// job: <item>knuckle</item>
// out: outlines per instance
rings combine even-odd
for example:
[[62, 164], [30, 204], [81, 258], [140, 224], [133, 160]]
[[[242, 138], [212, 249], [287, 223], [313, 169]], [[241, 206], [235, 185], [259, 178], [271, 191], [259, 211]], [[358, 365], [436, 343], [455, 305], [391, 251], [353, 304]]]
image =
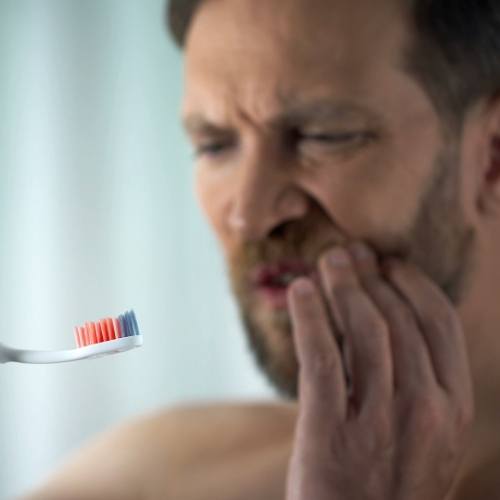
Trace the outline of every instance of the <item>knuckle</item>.
[[308, 361], [305, 365], [305, 369], [307, 373], [308, 378], [312, 378], [316, 382], [324, 380], [330, 379], [335, 372], [336, 367], [337, 369], [335, 358], [331, 355], [325, 352], [318, 352], [313, 355]]
[[393, 295], [395, 294], [386, 288], [388, 287], [378, 278], [369, 278], [366, 287], [369, 293], [378, 298], [377, 302], [381, 304], [385, 313], [389, 319], [395, 320], [399, 323], [415, 325], [416, 319], [412, 310], [403, 302]]
[[381, 411], [370, 420], [370, 426], [373, 432], [372, 445], [379, 450], [386, 451], [393, 447], [393, 423], [389, 413]]
[[333, 295], [339, 302], [343, 306], [347, 307], [360, 296], [360, 291], [358, 287], [352, 284], [348, 283], [337, 283], [332, 286], [331, 290]]
[[413, 389], [412, 391], [408, 391], [403, 394], [399, 394], [398, 401], [398, 414], [401, 422], [405, 422], [411, 428], [417, 427], [420, 431], [435, 426], [442, 419], [440, 399], [434, 397], [433, 393], [417, 389]]
[[352, 428], [347, 427], [344, 432], [338, 432], [329, 437], [329, 449], [331, 454], [337, 454], [341, 464], [346, 454], [353, 456], [357, 456], [374, 463], [381, 460], [386, 461], [390, 461], [396, 450], [396, 445], [395, 432], [393, 428], [391, 420], [385, 415], [377, 415], [367, 425], [363, 420], [359, 420]]
[[380, 337], [387, 338], [389, 337], [389, 328], [388, 324], [382, 316], [378, 315], [369, 315], [364, 321], [363, 327], [364, 326], [376, 335]]
[[470, 424], [471, 423], [476, 419], [476, 415], [474, 406], [475, 405], [471, 404], [465, 407], [464, 412], [464, 418], [466, 422], [466, 423]]
[[338, 463], [342, 463], [345, 458], [346, 454], [352, 449], [356, 447], [356, 441], [355, 437], [347, 432], [346, 433], [347, 429], [337, 428], [335, 432], [330, 435], [327, 439], [327, 448], [329, 456], [334, 459], [334, 462]]
[[363, 287], [365, 288], [369, 295], [375, 298], [376, 302], [381, 303], [390, 303], [394, 301], [394, 293], [384, 281], [380, 277], [376, 276], [371, 276], [364, 279], [363, 283]]
[[418, 397], [415, 401], [415, 410], [413, 418], [413, 425], [417, 427], [419, 432], [425, 432], [440, 426], [443, 424], [444, 417], [441, 404], [438, 398], [426, 394]]
[[440, 308], [436, 311], [435, 311], [432, 317], [432, 321], [436, 327], [438, 331], [445, 333], [451, 330], [455, 330], [459, 324], [457, 319], [454, 314], [450, 313], [447, 308]]
[[363, 341], [368, 344], [372, 344], [377, 345], [381, 342], [389, 342], [390, 332], [390, 327], [388, 321], [376, 306], [367, 296], [366, 291], [358, 286], [350, 284], [340, 284], [334, 288], [334, 297], [337, 301], [339, 305], [344, 327], [355, 334], [369, 331], [371, 335], [364, 335]]
[[300, 325], [299, 328], [303, 330], [304, 329], [308, 329], [312, 326], [313, 327], [317, 324], [319, 319], [316, 311], [313, 310], [309, 307], [301, 309], [298, 317], [300, 321]]
[[468, 428], [473, 422], [475, 418], [475, 414], [474, 410], [473, 405], [465, 405], [456, 409], [454, 418], [455, 424], [458, 430], [464, 430]]
[[388, 315], [392, 318], [394, 322], [405, 327], [413, 327], [416, 325], [416, 321], [415, 317], [413, 313], [408, 306], [402, 304], [400, 305], [394, 305], [389, 307]]

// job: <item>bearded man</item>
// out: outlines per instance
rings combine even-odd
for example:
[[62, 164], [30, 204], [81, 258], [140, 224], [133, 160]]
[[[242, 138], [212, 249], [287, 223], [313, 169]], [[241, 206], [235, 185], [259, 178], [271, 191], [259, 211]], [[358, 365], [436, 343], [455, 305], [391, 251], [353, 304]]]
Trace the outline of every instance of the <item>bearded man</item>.
[[231, 285], [255, 359], [283, 397], [281, 403], [213, 405], [175, 409], [123, 425], [80, 452], [29, 499], [326, 500], [468, 500], [500, 498], [500, 265], [500, 2], [492, 0], [170, 0], [169, 28], [185, 55], [184, 124], [196, 151], [196, 193], [225, 255]]

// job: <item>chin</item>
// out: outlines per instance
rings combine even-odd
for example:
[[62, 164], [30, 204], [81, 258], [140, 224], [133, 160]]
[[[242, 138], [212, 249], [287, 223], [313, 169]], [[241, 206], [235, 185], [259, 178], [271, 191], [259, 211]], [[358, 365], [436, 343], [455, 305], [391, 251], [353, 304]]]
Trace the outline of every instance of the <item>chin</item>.
[[250, 351], [258, 367], [276, 391], [283, 397], [295, 399], [297, 395], [298, 379], [298, 365], [293, 341], [290, 317], [287, 309], [273, 310], [255, 303], [250, 306], [245, 307], [239, 302], [239, 309], [240, 317]]

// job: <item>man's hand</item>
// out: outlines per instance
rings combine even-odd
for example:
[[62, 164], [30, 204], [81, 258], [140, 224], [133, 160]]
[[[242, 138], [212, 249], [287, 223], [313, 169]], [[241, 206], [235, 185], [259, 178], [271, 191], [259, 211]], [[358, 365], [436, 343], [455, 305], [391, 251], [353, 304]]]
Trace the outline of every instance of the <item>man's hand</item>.
[[[347, 251], [340, 249], [322, 257], [319, 264], [325, 300], [309, 279], [299, 278], [290, 287], [288, 298], [292, 318], [295, 344], [300, 367], [299, 382], [299, 411], [293, 452], [288, 471], [287, 500], [445, 500], [458, 470], [465, 448], [467, 431], [473, 420], [473, 394], [463, 331], [454, 308], [437, 286], [412, 265], [392, 260], [384, 276], [379, 270], [374, 254], [366, 246], [358, 244]], [[346, 368], [335, 338], [343, 335], [348, 359]], [[353, 386], [349, 395], [343, 370], [349, 372]]]

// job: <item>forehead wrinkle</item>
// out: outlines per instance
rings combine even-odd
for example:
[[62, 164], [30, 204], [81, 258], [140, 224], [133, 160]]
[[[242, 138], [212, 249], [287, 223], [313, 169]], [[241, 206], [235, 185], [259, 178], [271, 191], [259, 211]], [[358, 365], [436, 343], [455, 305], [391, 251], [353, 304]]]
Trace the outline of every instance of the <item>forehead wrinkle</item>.
[[241, 107], [229, 110], [226, 107], [223, 111], [220, 106], [218, 112], [214, 112], [214, 108], [211, 109], [211, 112], [207, 110], [194, 110], [184, 113], [183, 122], [187, 131], [195, 133], [201, 131], [229, 131], [232, 127], [236, 128], [243, 124], [252, 128], [257, 126], [260, 128], [264, 125], [272, 123], [276, 120], [267, 116], [259, 119], [258, 115], [247, 111]]
[[[236, 113], [241, 120], [251, 124], [257, 124], [272, 127], [286, 123], [298, 123], [311, 120], [322, 121], [340, 121], [358, 118], [370, 118], [372, 122], [381, 119], [374, 110], [352, 99], [335, 95], [335, 89], [322, 86], [318, 87], [298, 88], [293, 88], [289, 86], [283, 86], [276, 82], [271, 87], [271, 92], [269, 92], [268, 83], [261, 89], [256, 85], [243, 85], [243, 91], [237, 92], [235, 102], [239, 104]], [[266, 97], [266, 93], [271, 95]]]
[[[221, 113], [217, 118], [199, 112], [187, 113], [184, 120], [187, 130], [205, 128], [203, 129], [216, 128], [222, 130], [227, 129], [231, 122], [240, 122], [252, 127], [274, 129], [286, 126], [298, 126], [307, 122], [339, 124], [346, 122], [350, 123], [354, 120], [361, 120], [365, 123], [382, 124], [382, 117], [373, 110], [349, 100], [339, 100], [334, 97], [312, 97], [307, 99], [291, 96], [287, 98], [282, 95], [276, 101], [271, 111], [270, 107], [261, 112], [239, 106], [234, 111]], [[227, 119], [233, 115], [235, 120]], [[261, 107], [266, 108], [265, 104], [261, 103]]]
[[184, 123], [188, 125], [195, 125], [202, 121], [221, 128], [233, 125], [244, 124], [251, 127], [273, 126], [283, 115], [289, 101], [279, 89], [270, 89], [268, 83], [260, 89], [259, 84], [236, 82], [231, 79], [215, 81], [209, 86], [204, 85], [196, 91], [186, 93], [182, 114]]
[[241, 82], [233, 100], [229, 101], [230, 111], [234, 116], [235, 120], [245, 124], [251, 127], [266, 127], [274, 122], [276, 118], [282, 111], [285, 105], [285, 100], [276, 83], [268, 80], [262, 88], [260, 83], [255, 81]]
[[[278, 0], [275, 8], [265, 9], [269, 4], [268, 0], [207, 0], [195, 17], [186, 48], [186, 59], [188, 100], [193, 108], [203, 112], [213, 123], [272, 126], [290, 115], [287, 111], [299, 95], [304, 100], [329, 96], [336, 99], [350, 99], [368, 108], [363, 117], [376, 113], [387, 121], [390, 108], [380, 105], [381, 99], [375, 89], [381, 89], [380, 77], [387, 68], [400, 72], [400, 39], [405, 31], [398, 9], [388, 15], [387, 8], [364, 9], [363, 6], [380, 0], [356, 0], [352, 6], [349, 0], [312, 0], [315, 6], [326, 6], [318, 12], [311, 12], [309, 0]], [[357, 44], [348, 43], [352, 38], [352, 25], [361, 28], [356, 35]], [[345, 14], [353, 11], [353, 20], [346, 22]], [[330, 119], [343, 119], [339, 110], [337, 116], [330, 112]], [[294, 119], [304, 118], [306, 113], [295, 113]], [[381, 6], [388, 7], [389, 0], [381, 0]], [[366, 45], [370, 50], [367, 56]]]

